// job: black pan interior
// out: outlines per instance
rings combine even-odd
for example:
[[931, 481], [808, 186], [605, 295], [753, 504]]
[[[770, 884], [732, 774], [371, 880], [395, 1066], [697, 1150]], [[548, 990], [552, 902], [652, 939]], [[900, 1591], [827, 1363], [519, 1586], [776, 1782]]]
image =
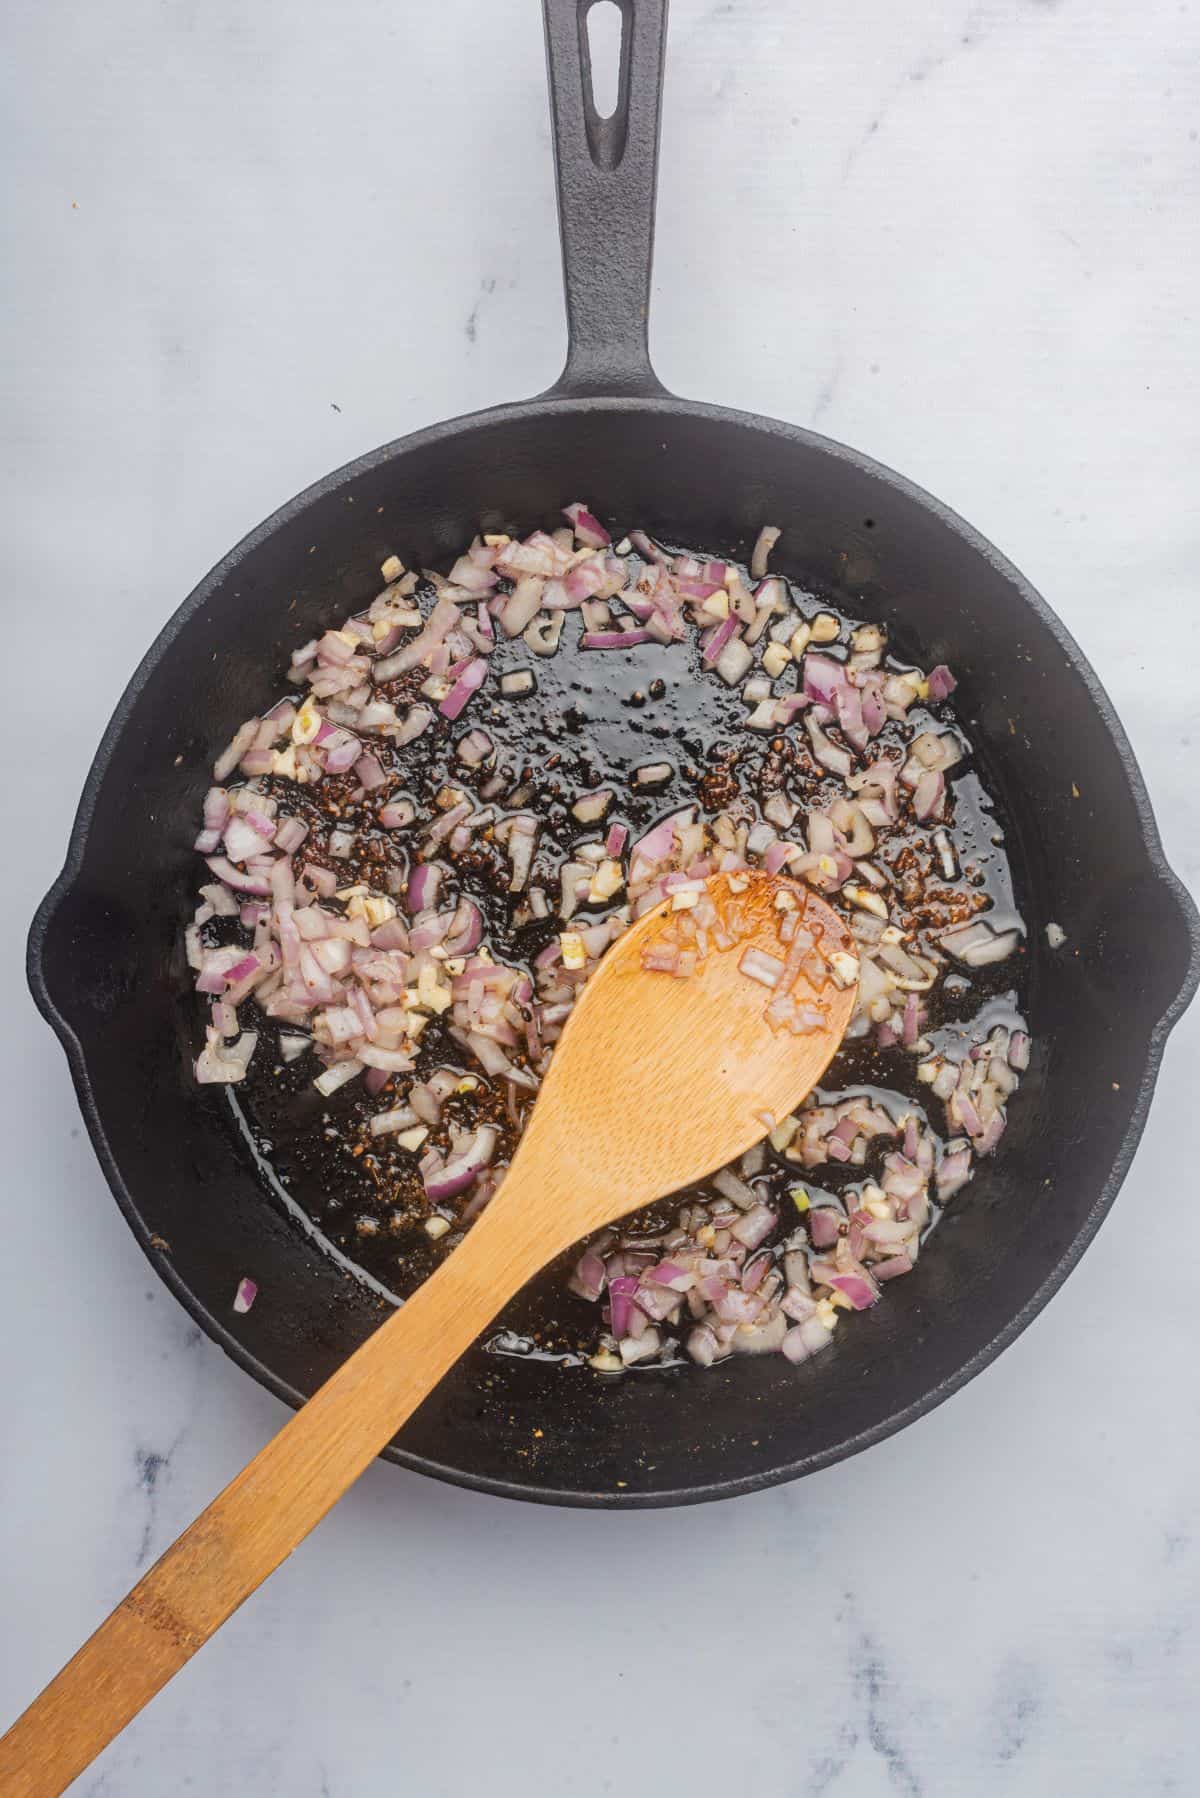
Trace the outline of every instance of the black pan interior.
[[[197, 1021], [178, 933], [196, 881], [190, 845], [215, 746], [275, 695], [291, 647], [372, 597], [384, 554], [442, 567], [478, 527], [556, 525], [562, 503], [577, 497], [672, 540], [743, 555], [764, 521], [784, 528], [775, 563], [791, 576], [830, 588], [854, 614], [884, 620], [929, 662], [946, 659], [961, 679], [956, 701], [1010, 825], [1008, 849], [1030, 930], [1028, 988], [1035, 1053], [1000, 1156], [952, 1208], [927, 1256], [818, 1361], [795, 1370], [778, 1357], [599, 1381], [585, 1370], [470, 1354], [423, 1406], [388, 1454], [439, 1476], [515, 1496], [579, 1503], [662, 1503], [724, 1495], [810, 1469], [888, 1433], [959, 1385], [1025, 1323], [1076, 1259], [1110, 1202], [1140, 1131], [1165, 1030], [1197, 982], [1193, 910], [1162, 860], [1141, 782], [1107, 701], [1073, 644], [1021, 578], [958, 520], [885, 471], [804, 432], [681, 402], [551, 400], [480, 415], [410, 438], [336, 474], [267, 522], [199, 587], [144, 661], [108, 734], [84, 797], [71, 860], [30, 939], [33, 990], [65, 1038], [90, 1129], [120, 1203], [164, 1275], [212, 1336], [289, 1402], [309, 1394], [379, 1321], [384, 1305], [270, 1197], [219, 1091], [196, 1088], [189, 1069]], [[243, 1272], [261, 1285], [254, 1310], [235, 1317], [230, 1302]], [[1054, 919], [1069, 933], [1064, 948], [1050, 951], [1042, 927]]]

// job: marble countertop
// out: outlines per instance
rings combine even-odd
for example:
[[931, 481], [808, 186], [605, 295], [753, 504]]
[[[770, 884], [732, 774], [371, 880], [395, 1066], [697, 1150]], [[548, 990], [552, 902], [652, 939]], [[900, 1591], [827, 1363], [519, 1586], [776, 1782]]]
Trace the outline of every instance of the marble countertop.
[[[414, 6], [52, 1], [8, 10], [5, 184], [17, 242], [4, 297], [11, 355], [6, 609], [12, 674], [7, 741], [21, 768], [5, 785], [4, 1004], [5, 1239], [0, 1274], [3, 1400], [0, 1723], [12, 1718], [200, 1506], [284, 1420], [284, 1409], [221, 1356], [157, 1282], [124, 1227], [81, 1132], [62, 1054], [23, 989], [22, 935], [60, 860], [93, 745], [138, 656], [190, 586], [249, 526], [323, 471], [413, 426], [547, 386], [564, 348], [539, 8], [530, 0]], [[1173, 1036], [1146, 1137], [1110, 1221], [1058, 1298], [998, 1363], [934, 1415], [846, 1466], [720, 1508], [615, 1516], [506, 1505], [380, 1465], [78, 1785], [91, 1798], [381, 1798], [396, 1791], [503, 1798], [684, 1788], [701, 1798], [745, 1788], [781, 1798], [1194, 1792], [1200, 1538], [1195, 1299], [1200, 1217], [1183, 1154], [1200, 1007]], [[1107, 683], [1140, 756], [1174, 867], [1200, 890], [1200, 751], [1195, 272], [1200, 263], [1200, 47], [1195, 10], [1174, 0], [855, 0], [822, 10], [768, 0], [674, 0], [669, 53], [652, 338], [658, 371], [672, 389], [815, 425], [912, 474], [1000, 543], [1056, 607]], [[49, 679], [70, 729], [45, 735]]]

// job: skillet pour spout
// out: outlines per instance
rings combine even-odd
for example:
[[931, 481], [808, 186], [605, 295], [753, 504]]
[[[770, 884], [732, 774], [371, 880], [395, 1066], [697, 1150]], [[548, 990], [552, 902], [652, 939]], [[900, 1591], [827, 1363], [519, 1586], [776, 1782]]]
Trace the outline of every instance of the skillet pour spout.
[[[1019, 1334], [1074, 1266], [1114, 1201], [1144, 1125], [1167, 1035], [1200, 981], [1200, 919], [1165, 860], [1143, 781], [1112, 705], [1080, 649], [1038, 593], [994, 547], [935, 498], [858, 452], [782, 422], [668, 396], [649, 364], [647, 325], [666, 0], [620, 0], [623, 40], [617, 111], [602, 121], [592, 101], [584, 0], [544, 0], [570, 342], [564, 373], [547, 395], [436, 425], [378, 449], [319, 481], [246, 536], [192, 591], [144, 657], [107, 728], [82, 795], [63, 872], [38, 911], [29, 937], [28, 978], [37, 1004], [64, 1044], [83, 1116], [115, 1199], [160, 1276], [214, 1340], [280, 1398], [297, 1405], [378, 1325], [388, 1302], [321, 1241], [259, 1161], [225, 1093], [192, 1080], [199, 1025], [180, 940], [196, 877], [191, 842], [215, 747], [269, 702], [294, 645], [374, 596], [380, 561], [395, 548], [414, 566], [443, 566], [483, 523], [553, 527], [562, 504], [583, 494], [601, 515], [636, 520], [664, 539], [743, 557], [763, 522], [783, 529], [773, 564], [956, 670], [960, 702], [1006, 825], [1006, 846], [1030, 933], [1025, 949], [1034, 1058], [1000, 1156], [941, 1227], [935, 1251], [816, 1363], [795, 1369], [776, 1356], [599, 1382], [587, 1371], [472, 1351], [385, 1452], [405, 1466], [495, 1494], [564, 1504], [635, 1507], [719, 1498], [798, 1476], [875, 1443], [950, 1396]], [[261, 1288], [253, 1312], [235, 1317], [231, 1297], [246, 1272]], [[1057, 951], [1045, 939], [1051, 920], [1067, 933]], [[238, 653], [214, 661], [212, 642], [236, 644]]]

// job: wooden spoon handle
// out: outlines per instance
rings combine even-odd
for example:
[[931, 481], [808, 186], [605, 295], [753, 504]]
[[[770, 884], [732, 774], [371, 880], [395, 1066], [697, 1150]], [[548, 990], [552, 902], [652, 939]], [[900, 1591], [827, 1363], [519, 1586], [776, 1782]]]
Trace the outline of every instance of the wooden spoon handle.
[[321, 1520], [505, 1303], [551, 1252], [526, 1225], [512, 1181], [513, 1169], [497, 1199], [430, 1279], [359, 1348], [173, 1544], [0, 1741], [0, 1791], [4, 1798], [56, 1798]]

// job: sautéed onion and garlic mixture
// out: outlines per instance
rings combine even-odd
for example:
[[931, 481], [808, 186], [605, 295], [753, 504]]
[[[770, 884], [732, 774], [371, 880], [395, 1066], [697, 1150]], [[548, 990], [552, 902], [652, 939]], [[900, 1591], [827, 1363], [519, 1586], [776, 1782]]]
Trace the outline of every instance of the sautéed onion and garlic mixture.
[[[209, 868], [185, 947], [208, 1013], [196, 1079], [225, 1085], [278, 1181], [335, 1245], [395, 1295], [413, 1289], [495, 1195], [574, 1000], [609, 945], [639, 914], [669, 898], [673, 928], [653, 963], [664, 978], [686, 978], [700, 955], [725, 945], [703, 880], [756, 867], [806, 883], [839, 911], [855, 941], [842, 976], [860, 984], [851, 1028], [820, 1089], [733, 1166], [593, 1239], [516, 1301], [491, 1346], [587, 1362], [598, 1371], [777, 1350], [796, 1363], [821, 1352], [848, 1314], [880, 1303], [886, 1284], [911, 1272], [939, 1215], [998, 1146], [1030, 1050], [1016, 988], [1022, 941], [1000, 829], [952, 706], [954, 675], [897, 660], [882, 624], [856, 622], [767, 567], [778, 531], [763, 529], [748, 565], [667, 548], [636, 529], [616, 541], [584, 503], [572, 503], [563, 529], [477, 537], [445, 576], [385, 561], [382, 589], [366, 610], [293, 650], [285, 698], [243, 726], [217, 760], [196, 846]], [[802, 1032], [815, 1024], [788, 992], [808, 944], [801, 929], [784, 960], [760, 956], [742, 971], [761, 982], [771, 1025]]]

